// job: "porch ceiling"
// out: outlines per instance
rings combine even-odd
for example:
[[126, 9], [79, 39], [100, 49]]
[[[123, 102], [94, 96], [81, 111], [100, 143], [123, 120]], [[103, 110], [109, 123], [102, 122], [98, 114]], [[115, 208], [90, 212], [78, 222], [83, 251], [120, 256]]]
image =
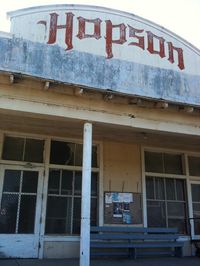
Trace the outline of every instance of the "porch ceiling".
[[[149, 131], [145, 131], [137, 130], [132, 128], [101, 123], [93, 123], [93, 139], [97, 141], [110, 141], [114, 142], [135, 143], [141, 144], [147, 146], [157, 147], [172, 148], [181, 150], [185, 150], [196, 151], [200, 152], [200, 137], [195, 136], [175, 134], [159, 132]], [[34, 117], [25, 113], [15, 112], [6, 113], [1, 111], [0, 114], [0, 129], [6, 131], [36, 134], [52, 136], [66, 138], [82, 138], [82, 134], [84, 121], [57, 117], [39, 116], [38, 117], [34, 115]]]

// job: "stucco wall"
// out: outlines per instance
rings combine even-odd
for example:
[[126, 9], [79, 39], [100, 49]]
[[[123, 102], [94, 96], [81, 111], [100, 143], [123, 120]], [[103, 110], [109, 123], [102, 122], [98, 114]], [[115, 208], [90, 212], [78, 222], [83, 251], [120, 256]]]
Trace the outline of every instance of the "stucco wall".
[[47, 259], [54, 258], [60, 258], [58, 259], [65, 258], [78, 258], [79, 256], [79, 241], [48, 241], [44, 242], [44, 258], [49, 258]]
[[104, 142], [103, 149], [103, 187], [104, 191], [119, 191], [130, 192], [141, 192], [141, 168], [140, 149], [139, 145], [119, 143], [109, 142]]

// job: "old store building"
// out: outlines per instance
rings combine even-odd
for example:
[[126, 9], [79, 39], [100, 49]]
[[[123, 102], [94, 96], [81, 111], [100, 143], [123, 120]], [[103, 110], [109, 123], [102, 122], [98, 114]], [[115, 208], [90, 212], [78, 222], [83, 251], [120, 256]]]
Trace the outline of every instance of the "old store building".
[[[200, 51], [184, 40], [160, 26], [132, 14], [99, 7], [72, 5], [55, 5], [29, 8], [10, 12], [11, 26], [11, 33], [0, 33], [0, 204], [0, 257], [48, 258], [79, 257], [80, 232], [83, 143], [89, 144], [92, 137], [91, 200], [91, 224], [160, 227], [179, 227], [180, 241], [185, 241], [184, 255], [191, 255], [190, 232], [193, 238], [200, 238], [200, 71]], [[83, 128], [90, 131], [83, 142]], [[85, 203], [89, 202], [90, 195], [89, 191], [85, 195]], [[86, 157], [91, 158], [88, 152]]]

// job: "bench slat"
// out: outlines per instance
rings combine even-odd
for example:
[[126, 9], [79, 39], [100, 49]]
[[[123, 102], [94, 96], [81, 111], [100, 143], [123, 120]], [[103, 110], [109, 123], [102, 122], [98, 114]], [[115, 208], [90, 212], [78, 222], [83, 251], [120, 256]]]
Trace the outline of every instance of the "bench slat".
[[110, 241], [112, 242], [93, 242], [91, 243], [91, 247], [96, 248], [149, 248], [174, 247], [182, 247], [183, 245], [183, 243], [181, 242], [134, 242], [130, 243], [118, 242], [114, 242]]
[[93, 232], [133, 232], [138, 233], [136, 232], [145, 233], [158, 233], [156, 234], [164, 233], [168, 234], [169, 233], [178, 233], [178, 229], [176, 228], [154, 228], [134, 227], [126, 227], [108, 226], [95, 226], [97, 227], [92, 226], [90, 231]]
[[129, 255], [129, 254], [128, 250], [127, 252], [118, 252], [120, 251], [115, 252], [111, 252], [105, 251], [107, 252], [100, 252], [90, 253], [90, 255], [94, 257], [103, 256], [125, 256]]
[[174, 255], [174, 251], [172, 250], [163, 250], [149, 251], [144, 250], [137, 252], [137, 257], [143, 256], [154, 255]]
[[174, 234], [154, 234], [135, 234], [129, 233], [131, 234], [125, 233], [117, 233], [119, 234], [111, 233], [100, 233], [98, 234], [94, 233], [96, 234], [91, 234], [91, 240], [96, 240], [105, 239], [103, 240], [110, 239], [116, 239], [133, 240], [143, 240], [147, 239], [162, 240], [174, 240], [178, 239], [178, 235]]

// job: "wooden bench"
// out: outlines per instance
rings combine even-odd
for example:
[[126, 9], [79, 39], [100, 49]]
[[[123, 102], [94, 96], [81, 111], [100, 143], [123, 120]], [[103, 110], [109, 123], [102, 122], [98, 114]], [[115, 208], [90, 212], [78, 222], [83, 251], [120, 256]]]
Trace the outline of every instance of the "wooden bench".
[[90, 244], [91, 252], [91, 257], [109, 256], [127, 256], [134, 259], [139, 256], [158, 255], [174, 255], [178, 257], [182, 257], [183, 242], [177, 241], [178, 237], [178, 230], [175, 228], [154, 228], [134, 227], [106, 226], [101, 226], [97, 227], [91, 227], [91, 236]]

